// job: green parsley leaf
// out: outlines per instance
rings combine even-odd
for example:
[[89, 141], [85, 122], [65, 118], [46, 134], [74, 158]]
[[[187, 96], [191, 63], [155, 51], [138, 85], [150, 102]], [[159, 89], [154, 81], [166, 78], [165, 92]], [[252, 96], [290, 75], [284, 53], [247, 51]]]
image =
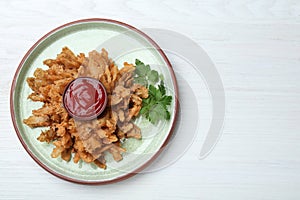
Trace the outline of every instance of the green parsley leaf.
[[137, 59], [136, 58], [135, 63], [136, 67], [138, 65], [144, 65], [144, 63]]
[[160, 104], [156, 104], [150, 109], [149, 114], [149, 118], [152, 123], [155, 124], [161, 119], [161, 117], [165, 118], [165, 112], [163, 107], [164, 106]]
[[148, 73], [148, 72], [152, 71], [150, 70], [150, 66], [149, 65], [145, 65], [144, 63], [137, 59], [136, 58], [135, 65], [136, 63], [136, 68], [135, 72], [138, 76], [142, 76], [145, 77]]
[[148, 84], [147, 80], [143, 77], [137, 77], [133, 80], [135, 80], [135, 82], [141, 85], [147, 86], [146, 85]]
[[158, 82], [159, 78], [159, 75], [157, 71], [153, 70], [151, 70], [151, 71], [147, 73], [148, 79], [148, 80], [154, 84]]
[[161, 74], [160, 73], [159, 78], [161, 81], [164, 81], [164, 76]]
[[169, 105], [171, 105], [172, 100], [172, 96], [163, 96], [160, 100], [161, 103], [166, 106]]
[[168, 110], [168, 106], [171, 105], [172, 100], [172, 96], [169, 96], [162, 93], [163, 90], [161, 91], [159, 88], [163, 88], [165, 87], [161, 85], [157, 87], [156, 87], [152, 85], [149, 85], [148, 92], [149, 95], [147, 99], [143, 99], [142, 104], [142, 108], [140, 112], [140, 115], [145, 116], [151, 123], [155, 124], [159, 121], [164, 119], [169, 121], [170, 117], [170, 113]]
[[[142, 100], [142, 107], [139, 113], [139, 115], [144, 117], [154, 124], [158, 123], [161, 120], [169, 120], [171, 116], [168, 108], [171, 104], [172, 100], [172, 96], [166, 95], [166, 89], [163, 82], [164, 78], [162, 74], [160, 74], [155, 70], [151, 70], [150, 66], [145, 64], [136, 58], [135, 63], [136, 66], [134, 79], [136, 83], [143, 85], [148, 88], [148, 98]], [[157, 86], [157, 84], [160, 80], [160, 82]]]
[[166, 94], [166, 90], [163, 82], [162, 80], [159, 86], [158, 84], [158, 87], [162, 95], [165, 95]]
[[160, 77], [159, 73], [156, 71], [151, 69], [149, 65], [146, 65], [141, 61], [137, 59], [135, 61], [136, 68], [135, 71], [135, 76], [134, 78], [136, 83], [142, 84], [142, 85], [146, 86], [151, 83], [152, 84], [154, 85], [159, 81]]

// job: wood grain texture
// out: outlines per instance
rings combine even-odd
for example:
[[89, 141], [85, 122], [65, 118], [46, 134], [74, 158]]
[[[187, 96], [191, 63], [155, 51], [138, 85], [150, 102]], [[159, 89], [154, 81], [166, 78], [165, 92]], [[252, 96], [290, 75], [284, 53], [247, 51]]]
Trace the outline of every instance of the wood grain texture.
[[[200, 0], [182, 1], [178, 0], [128, 1], [115, 0], [109, 1], [73, 1], [69, 0], [61, 1], [14, 0], [10, 1], [0, 1], [0, 64], [1, 68], [0, 89], [0, 199], [85, 199], [193, 199], [216, 200], [222, 199], [293, 200], [300, 200], [300, 81], [300, 2], [296, 0]], [[112, 185], [98, 186], [86, 186], [69, 183], [52, 176], [39, 167], [27, 154], [18, 140], [11, 123], [9, 107], [9, 92], [13, 74], [26, 51], [43, 35], [54, 28], [70, 21], [92, 17], [109, 18], [126, 22], [140, 28], [163, 28], [177, 31], [191, 38], [205, 49], [215, 64], [224, 83], [227, 102], [226, 120], [223, 135], [212, 154], [202, 161], [197, 159], [201, 142], [200, 135], [182, 158], [169, 167], [154, 173], [138, 175], [126, 181]], [[203, 108], [202, 112], [207, 113], [208, 109]], [[204, 127], [200, 132], [206, 132]], [[170, 56], [171, 61], [176, 61]]]

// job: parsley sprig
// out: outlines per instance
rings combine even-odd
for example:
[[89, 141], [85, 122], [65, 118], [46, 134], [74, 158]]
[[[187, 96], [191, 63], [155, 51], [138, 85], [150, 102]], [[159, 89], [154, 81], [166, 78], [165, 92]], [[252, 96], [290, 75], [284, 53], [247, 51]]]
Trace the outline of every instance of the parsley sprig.
[[149, 65], [145, 65], [144, 63], [137, 59], [136, 58], [135, 65], [136, 65], [135, 76], [134, 78], [136, 83], [138, 83], [147, 87], [149, 95], [148, 98], [144, 99], [143, 98], [142, 107], [139, 114], [147, 119], [152, 123], [155, 124], [159, 121], [164, 119], [169, 121], [170, 117], [170, 113], [168, 108], [171, 104], [172, 100], [172, 96], [168, 96], [166, 93], [166, 89], [163, 80], [163, 76], [156, 71], [151, 69]]
[[140, 84], [146, 86], [150, 83], [154, 85], [155, 84], [159, 81], [159, 75], [157, 71], [151, 69], [149, 65], [145, 65], [144, 63], [137, 59], [135, 61], [136, 68], [135, 72], [136, 74], [135, 78], [135, 82]]

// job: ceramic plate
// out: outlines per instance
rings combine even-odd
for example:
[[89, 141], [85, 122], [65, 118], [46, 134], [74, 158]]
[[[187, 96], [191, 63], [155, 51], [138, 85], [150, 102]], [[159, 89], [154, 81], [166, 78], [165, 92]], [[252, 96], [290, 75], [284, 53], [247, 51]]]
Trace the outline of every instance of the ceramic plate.
[[[166, 145], [171, 135], [176, 117], [177, 111], [177, 98], [178, 94], [175, 76], [169, 61], [157, 44], [146, 35], [132, 26], [112, 20], [102, 19], [87, 19], [73, 22], [66, 24], [55, 29], [47, 34], [34, 44], [24, 57], [17, 70], [14, 78], [11, 90], [11, 114], [16, 132], [23, 146], [33, 159], [43, 168], [54, 175], [69, 181], [87, 184], [99, 184], [110, 183], [128, 178], [144, 169], [153, 159], [157, 157], [162, 148]], [[76, 55], [82, 52], [86, 54], [94, 49], [99, 50], [104, 47], [109, 53], [109, 57], [111, 57], [119, 67], [125, 62], [133, 63], [137, 58], [148, 64], [164, 76], [165, 84], [169, 94], [173, 96], [173, 100], [170, 108], [171, 114], [171, 119], [167, 121], [154, 126], [145, 119], [138, 118], [135, 123], [142, 129], [142, 140], [130, 139], [126, 140], [123, 145], [128, 150], [123, 155], [123, 160], [119, 162], [115, 162], [109, 155], [106, 156], [107, 162], [107, 169], [103, 170], [95, 165], [82, 162], [75, 164], [72, 160], [67, 162], [59, 158], [52, 158], [51, 154], [54, 144], [42, 143], [37, 140], [42, 128], [38, 128], [32, 129], [22, 123], [23, 119], [28, 118], [31, 114], [32, 110], [41, 107], [42, 103], [37, 102], [33, 102], [27, 98], [31, 91], [26, 82], [26, 77], [32, 77], [35, 69], [39, 67], [46, 68], [42, 63], [44, 59], [55, 58], [64, 46], [68, 46]]]

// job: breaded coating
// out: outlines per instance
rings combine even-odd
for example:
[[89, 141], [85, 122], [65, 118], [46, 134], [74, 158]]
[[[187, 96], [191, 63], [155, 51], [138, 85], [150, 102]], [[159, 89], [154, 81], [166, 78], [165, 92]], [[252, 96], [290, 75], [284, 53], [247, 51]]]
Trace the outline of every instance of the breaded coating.
[[[131, 121], [137, 117], [142, 106], [142, 99], [147, 98], [148, 94], [147, 88], [141, 85], [135, 84], [133, 80], [135, 68], [134, 64], [124, 63], [124, 67], [120, 70], [108, 56], [108, 52], [104, 49], [100, 52], [94, 50], [90, 52], [88, 58], [81, 52], [77, 57], [68, 47], [64, 47], [61, 53], [57, 55], [56, 59], [48, 59], [43, 62], [48, 67], [47, 69], [37, 68], [34, 73], [34, 77], [27, 78], [28, 86], [32, 89], [32, 93], [28, 97], [30, 100], [44, 103], [42, 107], [32, 111], [32, 115], [22, 121], [31, 128], [40, 127], [48, 127], [49, 129], [41, 132], [40, 136], [37, 139], [41, 142], [51, 143], [55, 146], [51, 154], [53, 158], [61, 157], [63, 160], [68, 161], [72, 159], [74, 163], [78, 163], [80, 159], [87, 163], [94, 163], [101, 168], [106, 169], [105, 152], [111, 153], [115, 161], [123, 160], [122, 154], [127, 150], [121, 147], [121, 141], [127, 138], [132, 138], [141, 139], [142, 137], [140, 128]], [[87, 121], [81, 121], [73, 119], [64, 108], [62, 102], [62, 96], [67, 85], [74, 79], [82, 76], [96, 78], [103, 84], [106, 90], [108, 98], [108, 103], [103, 113], [95, 119]]]

